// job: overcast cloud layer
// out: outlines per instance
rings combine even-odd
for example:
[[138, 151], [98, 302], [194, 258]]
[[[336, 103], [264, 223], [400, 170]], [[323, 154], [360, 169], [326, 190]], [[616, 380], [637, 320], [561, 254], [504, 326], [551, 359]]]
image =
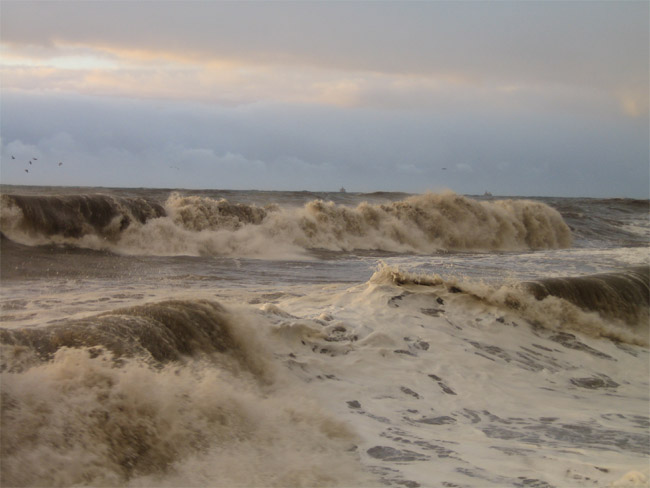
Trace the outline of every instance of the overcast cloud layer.
[[3, 0], [0, 5], [2, 54], [1, 73], [1, 182], [23, 184], [301, 190], [334, 190], [343, 185], [350, 191], [384, 190], [418, 192], [450, 188], [458, 192], [515, 195], [620, 196], [648, 198], [650, 181], [648, 100], [649, 2], [246, 2], [18, 2]]

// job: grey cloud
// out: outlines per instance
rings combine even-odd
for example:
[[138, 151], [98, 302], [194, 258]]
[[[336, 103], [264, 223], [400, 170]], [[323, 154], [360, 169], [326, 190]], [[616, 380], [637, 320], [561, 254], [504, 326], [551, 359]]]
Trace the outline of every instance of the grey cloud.
[[187, 55], [241, 58], [264, 63], [299, 63], [334, 67], [339, 69], [422, 73], [454, 73], [475, 79], [520, 80], [537, 83], [549, 82], [614, 87], [631, 85], [637, 89], [648, 84], [649, 6], [647, 2], [266, 2], [81, 2], [73, 1], [21, 2], [5, 0], [2, 7], [2, 40], [9, 43], [50, 45], [55, 42], [106, 44], [135, 49], [169, 50]]
[[[37, 184], [300, 190], [330, 190], [344, 186], [351, 191], [388, 190], [414, 192], [450, 188], [461, 193], [482, 193], [486, 190], [503, 195], [648, 196], [648, 119], [582, 117], [576, 114], [540, 115], [526, 111], [498, 114], [475, 107], [438, 112], [384, 110], [262, 104], [231, 108], [175, 102], [98, 99], [89, 97], [6, 93], [1, 101], [2, 161], [2, 183]], [[19, 150], [21, 155], [38, 154], [39, 163], [65, 161], [64, 167], [26, 173], [8, 157]], [[461, 171], [471, 166], [472, 173]]]

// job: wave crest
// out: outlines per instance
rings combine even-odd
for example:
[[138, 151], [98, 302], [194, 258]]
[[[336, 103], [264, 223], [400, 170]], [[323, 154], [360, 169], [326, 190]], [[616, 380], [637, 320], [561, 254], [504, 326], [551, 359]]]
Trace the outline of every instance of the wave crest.
[[253, 205], [232, 203], [225, 199], [216, 200], [207, 197], [191, 196], [182, 196], [175, 192], [170, 195], [166, 203], [166, 207], [173, 220], [184, 228], [191, 231], [214, 230], [236, 230], [245, 225], [260, 225], [267, 214], [267, 210]]
[[96, 194], [92, 195], [30, 196], [18, 195], [2, 195], [1, 202], [2, 209], [0, 222], [3, 232], [18, 232], [40, 240], [52, 237], [78, 239], [86, 235], [93, 235], [106, 239], [116, 240], [125, 229], [134, 224], [143, 224], [150, 219], [166, 215], [162, 205], [140, 198], [118, 198], [108, 195]]
[[[353, 430], [293, 388], [290, 377], [269, 377], [269, 371], [279, 371], [269, 342], [256, 338], [265, 327], [253, 327], [255, 317], [243, 317], [213, 301], [173, 301], [142, 305], [49, 327], [13, 330], [13, 338], [4, 334], [2, 360], [26, 355], [29, 348], [48, 349], [48, 357], [23, 367], [1, 371], [2, 393], [0, 464], [0, 482], [5, 486], [202, 486], [209, 484], [219, 486], [327, 486], [347, 484], [362, 485], [367, 476], [361, 472], [357, 457], [351, 450], [357, 438]], [[151, 364], [141, 350], [160, 360]], [[232, 356], [231, 361], [224, 361], [222, 356]], [[246, 322], [252, 320], [249, 332]]]
[[[246, 370], [262, 381], [267, 381], [271, 375], [270, 361], [260, 345], [255, 342], [253, 332], [249, 331], [242, 317], [236, 317], [219, 303], [205, 300], [188, 301], [170, 300], [162, 302], [124, 308], [82, 319], [64, 321], [58, 324], [36, 328], [0, 329], [0, 343], [19, 348], [29, 348], [40, 360], [49, 360], [62, 348], [99, 348], [108, 350], [114, 357], [140, 357], [161, 364], [193, 357], [208, 357], [232, 368]], [[12, 364], [3, 364], [2, 369], [12, 369]]]
[[353, 207], [317, 200], [312, 201], [301, 207], [258, 206], [196, 196], [183, 196], [173, 192], [163, 206], [142, 199], [116, 198], [102, 195], [51, 197], [3, 196], [2, 231], [8, 237], [27, 244], [57, 243], [130, 254], [175, 255], [179, 254], [266, 257], [296, 256], [312, 249], [339, 251], [367, 250], [426, 254], [442, 250], [466, 250], [503, 251], [560, 248], [571, 246], [571, 231], [557, 211], [543, 203], [525, 200], [479, 201], [448, 192], [415, 196], [388, 204], [372, 204], [365, 202]]
[[463, 300], [469, 300], [464, 306], [469, 306], [473, 303], [479, 306], [497, 307], [504, 313], [512, 313], [536, 327], [559, 331], [577, 331], [588, 335], [647, 347], [650, 343], [649, 338], [650, 294], [650, 269], [646, 267], [632, 268], [622, 272], [575, 277], [544, 279], [533, 282], [518, 282], [493, 285], [478, 281], [453, 277], [442, 277], [436, 274], [421, 274], [408, 272], [382, 263], [368, 282], [373, 285], [420, 286], [439, 287]]
[[375, 205], [363, 203], [355, 208], [349, 208], [329, 202], [315, 201], [306, 205], [300, 224], [306, 242], [304, 247], [321, 247], [334, 250], [375, 249], [398, 252], [433, 252], [437, 250], [506, 250], [561, 248], [571, 246], [571, 232], [559, 213], [547, 205], [527, 200], [478, 201], [450, 192], [439, 194], [429, 194], [414, 196], [391, 204]]

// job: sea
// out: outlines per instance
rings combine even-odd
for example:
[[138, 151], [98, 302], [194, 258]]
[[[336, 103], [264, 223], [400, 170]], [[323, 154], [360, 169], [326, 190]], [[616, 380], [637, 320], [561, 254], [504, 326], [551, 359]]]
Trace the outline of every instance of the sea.
[[45, 187], [0, 186], [0, 336], [1, 348], [0, 485], [75, 487], [504, 487], [535, 488], [649, 486], [650, 472], [649, 200], [470, 196], [447, 191], [425, 194]]

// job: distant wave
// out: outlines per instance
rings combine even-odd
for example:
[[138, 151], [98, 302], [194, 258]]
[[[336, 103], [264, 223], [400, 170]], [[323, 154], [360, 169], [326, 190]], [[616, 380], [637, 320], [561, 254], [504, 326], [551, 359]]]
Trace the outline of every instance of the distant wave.
[[88, 234], [93, 234], [105, 238], [115, 238], [133, 223], [144, 224], [147, 220], [166, 215], [163, 207], [156, 203], [140, 198], [119, 198], [107, 195], [96, 194], [88, 195], [37, 196], [9, 195], [2, 195], [2, 232], [20, 231], [28, 235], [45, 237], [56, 236], [67, 238], [78, 238]]
[[263, 207], [198, 196], [183, 196], [173, 192], [163, 206], [140, 198], [118, 198], [102, 195], [32, 196], [2, 195], [1, 231], [9, 238], [25, 244], [63, 244], [130, 254], [174, 255], [178, 254], [267, 257], [301, 253], [314, 248], [334, 251], [379, 250], [391, 252], [430, 253], [439, 250], [519, 250], [564, 248], [572, 245], [571, 231], [558, 212], [544, 203], [526, 200], [502, 200], [480, 201], [449, 192], [441, 194], [424, 194], [385, 204], [362, 203], [354, 207], [318, 200], [312, 201], [299, 208], [268, 205]]
[[548, 198], [549, 203], [561, 213], [567, 224], [571, 227], [575, 245], [587, 247], [599, 247], [603, 245], [621, 247], [646, 247], [650, 239], [650, 223], [648, 216], [650, 209], [650, 200], [642, 200], [619, 198], [606, 199], [572, 198], [554, 199]]

